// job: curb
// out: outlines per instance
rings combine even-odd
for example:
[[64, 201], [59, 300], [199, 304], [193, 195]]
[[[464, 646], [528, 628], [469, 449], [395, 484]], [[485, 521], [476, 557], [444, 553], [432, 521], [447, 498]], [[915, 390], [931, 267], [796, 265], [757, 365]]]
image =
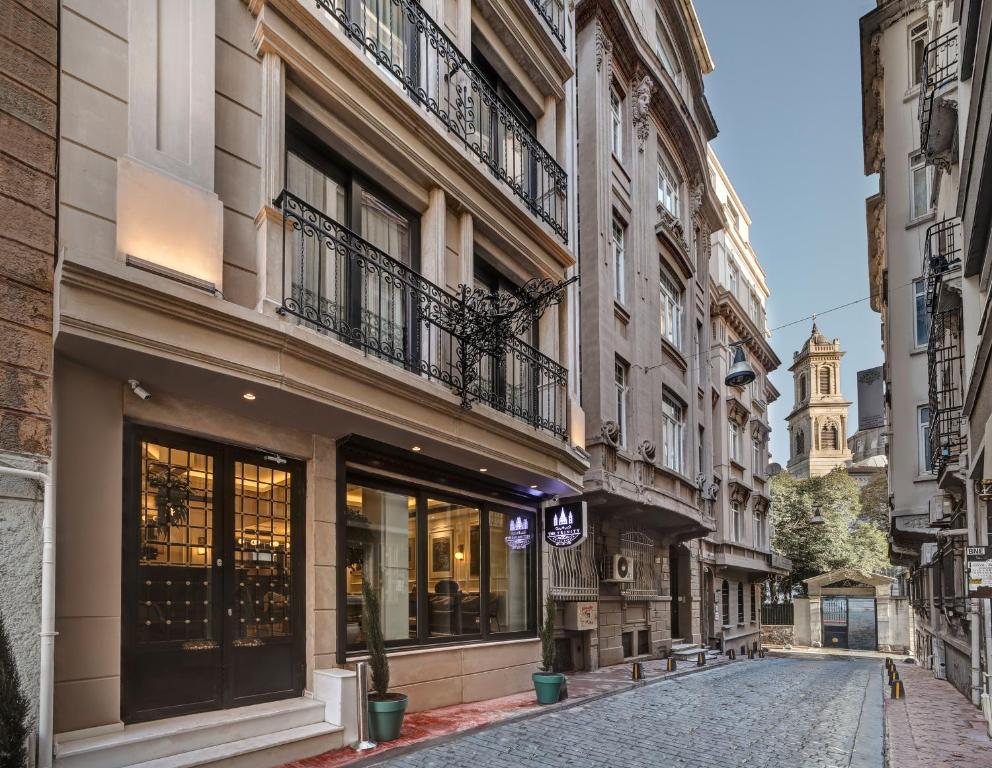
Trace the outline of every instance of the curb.
[[656, 685], [690, 675], [709, 672], [735, 663], [729, 661], [709, 667], [696, 667], [666, 674], [662, 677], [631, 682], [623, 687], [595, 694], [582, 698], [534, 710], [500, 720], [487, 723], [389, 750], [345, 764], [342, 768], [368, 768], [381, 765], [388, 760], [405, 756], [427, 748], [442, 745], [463, 737], [506, 724], [511, 724], [574, 708], [646, 686]]

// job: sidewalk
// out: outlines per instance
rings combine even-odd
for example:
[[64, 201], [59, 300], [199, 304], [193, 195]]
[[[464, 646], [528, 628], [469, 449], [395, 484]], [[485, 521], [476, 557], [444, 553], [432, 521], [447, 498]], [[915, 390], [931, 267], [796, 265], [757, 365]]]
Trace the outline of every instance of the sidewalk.
[[283, 768], [338, 768], [362, 761], [429, 740], [437, 739], [508, 720], [527, 717], [588, 702], [606, 695], [626, 690], [674, 675], [678, 676], [731, 663], [726, 657], [708, 661], [705, 667], [699, 669], [694, 662], [679, 662], [676, 672], [666, 673], [664, 660], [643, 661], [643, 681], [631, 681], [631, 663], [625, 663], [593, 671], [567, 674], [568, 699], [553, 705], [543, 706], [537, 705], [533, 690], [499, 698], [414, 713], [405, 717], [400, 738], [369, 751], [358, 753], [347, 747], [283, 766]]
[[992, 741], [988, 738], [986, 724], [980, 710], [974, 707], [948, 682], [934, 678], [932, 672], [914, 665], [898, 663], [897, 668], [905, 688], [905, 699], [892, 701], [886, 684], [885, 715], [888, 768], [992, 768]]

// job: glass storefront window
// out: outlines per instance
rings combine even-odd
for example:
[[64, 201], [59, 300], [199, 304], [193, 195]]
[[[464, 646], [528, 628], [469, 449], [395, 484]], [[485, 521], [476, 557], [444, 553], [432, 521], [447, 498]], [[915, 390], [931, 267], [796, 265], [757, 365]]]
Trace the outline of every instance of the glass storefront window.
[[346, 634], [348, 648], [365, 648], [366, 640], [362, 624], [363, 582], [368, 579], [379, 592], [383, 636], [387, 642], [413, 639], [417, 638], [416, 572], [416, 521], [417, 497], [348, 484], [346, 494], [346, 522], [347, 536], [346, 559]]
[[533, 510], [495, 509], [391, 482], [387, 488], [378, 488], [374, 478], [346, 485], [346, 507], [344, 514], [346, 564], [339, 608], [343, 617], [347, 651], [365, 651], [367, 643], [362, 624], [362, 583], [368, 579], [379, 592], [386, 645], [430, 644], [455, 638], [478, 639], [499, 635], [534, 632], [537, 600], [536, 560], [537, 546], [536, 516]]

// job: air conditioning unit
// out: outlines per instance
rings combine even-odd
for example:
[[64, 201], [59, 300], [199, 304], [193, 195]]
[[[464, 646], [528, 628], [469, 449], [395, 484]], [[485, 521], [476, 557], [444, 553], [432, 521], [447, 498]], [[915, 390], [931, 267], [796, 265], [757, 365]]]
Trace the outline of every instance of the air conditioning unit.
[[937, 548], [938, 546], [936, 542], [926, 542], [921, 545], [921, 551], [920, 562], [921, 566], [925, 566], [929, 564], [937, 553]]
[[619, 554], [614, 554], [608, 562], [609, 572], [605, 581], [614, 582], [622, 582], [624, 583], [633, 581], [633, 564], [629, 558], [625, 555]]
[[952, 497], [947, 494], [938, 494], [929, 500], [929, 521], [931, 527], [945, 527], [949, 525], [954, 512], [954, 505]]

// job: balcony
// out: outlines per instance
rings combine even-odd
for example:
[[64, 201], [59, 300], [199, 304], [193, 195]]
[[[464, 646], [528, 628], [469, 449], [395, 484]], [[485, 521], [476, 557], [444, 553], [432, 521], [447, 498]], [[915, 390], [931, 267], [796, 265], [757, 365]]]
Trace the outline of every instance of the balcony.
[[923, 275], [925, 283], [927, 311], [932, 312], [940, 309], [939, 295], [941, 285], [947, 277], [960, 270], [961, 262], [961, 224], [959, 218], [949, 218], [928, 227], [925, 237]]
[[930, 333], [928, 345], [928, 373], [930, 420], [930, 443], [933, 471], [940, 477], [947, 466], [958, 461], [963, 445], [960, 428], [962, 407], [963, 355], [961, 339], [961, 311], [958, 307], [949, 310], [932, 312]]
[[956, 109], [938, 98], [958, 78], [958, 37], [956, 29], [939, 36], [930, 42], [924, 50], [923, 66], [919, 97], [918, 115], [920, 124], [920, 148], [929, 159], [950, 149], [956, 125]]
[[518, 197], [532, 214], [545, 223], [567, 244], [568, 238], [567, 175], [508, 104], [502, 100], [470, 61], [415, 0], [316, 0], [318, 6], [337, 21], [345, 34], [363, 49], [368, 57], [399, 84], [414, 103], [439, 119], [447, 131], [489, 169], [490, 173]]
[[290, 315], [317, 332], [326, 333], [377, 358], [435, 382], [460, 396], [466, 409], [477, 401], [565, 440], [566, 435], [567, 369], [514, 335], [506, 339], [497, 352], [476, 332], [490, 321], [462, 297], [452, 295], [289, 192], [284, 190], [276, 202], [286, 221], [283, 248], [281, 314]]
[[557, 40], [563, 51], [566, 50], [565, 31], [565, 4], [560, 0], [529, 0], [537, 13], [544, 21], [553, 37]]

